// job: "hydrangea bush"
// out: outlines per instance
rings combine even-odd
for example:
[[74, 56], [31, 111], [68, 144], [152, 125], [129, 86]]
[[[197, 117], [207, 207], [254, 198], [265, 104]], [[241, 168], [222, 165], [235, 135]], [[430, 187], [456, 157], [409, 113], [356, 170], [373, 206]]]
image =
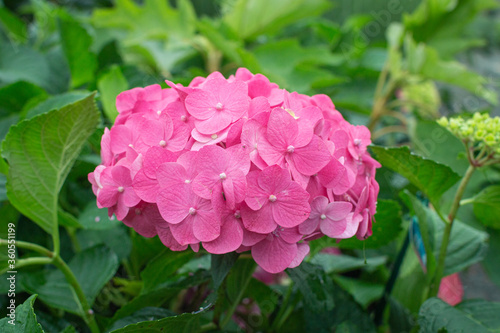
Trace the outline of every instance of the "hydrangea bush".
[[102, 163], [89, 175], [99, 208], [107, 207], [109, 213], [146, 238], [158, 235], [164, 245], [174, 251], [203, 248], [213, 254], [250, 251], [255, 261], [267, 272], [276, 273], [299, 265], [309, 251], [308, 241], [325, 236], [337, 239], [356, 237], [363, 240], [371, 235], [379, 187], [374, 174], [381, 165], [367, 153], [371, 132], [364, 126], [355, 126], [348, 123], [336, 109], [330, 98], [325, 95], [308, 96], [284, 90], [261, 74], [253, 74], [245, 68], [241, 68], [226, 80], [219, 72], [193, 79], [187, 87], [167, 81], [169, 88], [163, 90], [159, 84], [128, 90], [118, 95], [116, 103], [119, 114], [110, 131], [106, 127], [101, 143]]

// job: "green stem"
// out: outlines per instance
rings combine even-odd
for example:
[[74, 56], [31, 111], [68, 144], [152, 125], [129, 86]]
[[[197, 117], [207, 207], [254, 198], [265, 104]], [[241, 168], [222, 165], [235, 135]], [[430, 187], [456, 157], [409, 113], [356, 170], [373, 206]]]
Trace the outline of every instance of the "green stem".
[[287, 316], [285, 317], [289, 303], [289, 300], [291, 296], [293, 289], [293, 283], [290, 283], [284, 298], [277, 315], [276, 316], [271, 326], [271, 331], [274, 331], [281, 327], [281, 326], [285, 321]]
[[206, 324], [205, 324], [201, 326], [199, 331], [201, 332], [212, 331], [210, 330], [215, 330], [217, 329], [217, 325], [215, 323], [211, 322]]
[[[16, 246], [17, 247], [26, 249], [34, 251], [50, 258], [53, 257], [53, 253], [51, 251], [44, 247], [34, 243], [16, 240], [15, 244]], [[0, 239], [0, 246], [7, 245], [8, 241], [4, 239]]]
[[[78, 300], [82, 316], [82, 317], [88, 325], [92, 333], [99, 333], [100, 331], [95, 320], [92, 310], [89, 305], [81, 287], [74, 274], [69, 267], [60, 256], [40, 245], [23, 241], [16, 241], [15, 246], [40, 253], [47, 257], [34, 257], [17, 260], [15, 269], [31, 265], [37, 265], [54, 264], [64, 275], [66, 279], [71, 286]], [[4, 239], [0, 239], [0, 246], [8, 244], [8, 241]], [[10, 269], [5, 269], [0, 272], [1, 275]]]
[[460, 202], [463, 195], [466, 187], [472, 176], [476, 168], [472, 165], [470, 165], [461, 181], [456, 193], [450, 212], [448, 216], [448, 223], [446, 224], [443, 236], [435, 274], [432, 284], [429, 291], [428, 297], [435, 297], [438, 293], [440, 284], [443, 277], [445, 265], [445, 261], [447, 253], [447, 249], [450, 238], [452, 227], [458, 210], [460, 206]]
[[219, 327], [222, 329], [228, 324], [232, 317], [244, 294], [246, 289], [248, 286], [251, 280], [253, 272], [253, 269], [250, 275], [249, 273], [241, 286], [240, 285], [240, 290], [236, 298], [231, 305], [226, 315], [221, 321]]
[[81, 287], [74, 274], [68, 265], [64, 261], [60, 256], [56, 256], [53, 263], [64, 275], [66, 279], [71, 286], [77, 298], [83, 318], [89, 327], [92, 333], [99, 333], [100, 330], [95, 320], [93, 312], [88, 303], [85, 295]]

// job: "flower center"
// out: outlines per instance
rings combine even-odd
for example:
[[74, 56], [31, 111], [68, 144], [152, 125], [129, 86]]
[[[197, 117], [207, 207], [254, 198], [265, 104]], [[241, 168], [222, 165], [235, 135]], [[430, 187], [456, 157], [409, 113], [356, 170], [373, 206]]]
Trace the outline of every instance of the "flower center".
[[221, 180], [223, 180], [227, 178], [227, 176], [223, 171], [219, 176]]
[[138, 208], [136, 209], [135, 210], [135, 214], [137, 215], [141, 215], [142, 211]]
[[162, 112], [161, 110], [158, 110], [157, 113], [158, 116], [160, 116]]
[[269, 197], [269, 201], [271, 202], [275, 202], [277, 199], [278, 198], [274, 195], [272, 193]]
[[293, 153], [294, 151], [294, 147], [291, 145], [290, 144], [287, 148], [287, 152], [289, 153]]
[[237, 219], [240, 219], [241, 218], [241, 214], [239, 210], [238, 210], [234, 213], [234, 217]]
[[121, 193], [124, 192], [124, 187], [123, 186], [119, 186], [117, 190], [119, 190], [117, 191]]
[[320, 220], [325, 220], [326, 219], [326, 215], [325, 214], [321, 214], [320, 218], [322, 219]]
[[189, 214], [191, 215], [195, 215], [196, 213], [196, 209], [192, 207], [190, 207], [189, 210]]
[[214, 140], [218, 138], [218, 135], [216, 134], [212, 134], [211, 137], [213, 140]]
[[215, 110], [221, 111], [223, 108], [223, 104], [220, 102], [218, 102], [215, 107], [217, 109]]
[[358, 146], [361, 144], [361, 139], [354, 139], [354, 143], [357, 147]]
[[187, 179], [183, 182], [185, 182], [185, 184], [187, 184], [191, 183], [191, 180]]
[[161, 147], [165, 147], [166, 145], [166, 141], [165, 140], [161, 140], [159, 143], [159, 144]]
[[187, 121], [187, 117], [184, 115], [183, 114], [180, 118], [180, 119], [182, 122], [186, 122]]

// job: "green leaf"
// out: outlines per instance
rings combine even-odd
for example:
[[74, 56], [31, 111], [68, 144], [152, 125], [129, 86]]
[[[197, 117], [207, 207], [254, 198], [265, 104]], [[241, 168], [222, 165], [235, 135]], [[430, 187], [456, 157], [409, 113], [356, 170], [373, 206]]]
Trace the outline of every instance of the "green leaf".
[[[38, 295], [32, 295], [22, 304], [15, 308], [15, 314], [11, 317], [8, 315], [7, 317], [0, 320], [0, 330], [4, 333], [42, 333], [44, 332], [41, 326], [37, 321], [36, 316], [34, 312], [33, 305], [37, 296]], [[10, 300], [15, 300], [15, 298], [10, 298]], [[15, 307], [15, 303], [10, 303], [14, 304]]]
[[141, 309], [136, 312], [130, 316], [120, 319], [113, 323], [113, 325], [107, 329], [107, 333], [108, 332], [120, 329], [132, 324], [135, 324], [141, 322], [163, 319], [163, 318], [168, 317], [175, 316], [176, 314], [169, 310], [163, 308], [151, 307], [147, 307], [142, 309]]
[[99, 209], [94, 201], [90, 201], [87, 205], [82, 212], [78, 217], [79, 224], [85, 229], [90, 230], [106, 230], [114, 228], [122, 224], [123, 223], [114, 218], [109, 218], [107, 208]]
[[435, 207], [439, 207], [439, 200], [443, 193], [445, 192], [459, 180], [460, 176], [447, 166], [411, 153], [408, 147], [392, 148], [387, 148], [379, 146], [371, 146], [372, 151], [376, 154], [379, 162], [384, 166], [400, 174], [405, 177], [414, 185], [427, 195]]
[[237, 260], [239, 256], [239, 254], [235, 252], [220, 255], [212, 254], [211, 257], [211, 271], [213, 282], [213, 287], [216, 291], [222, 283], [224, 279], [231, 269]]
[[20, 116], [25, 118], [23, 119], [28, 119], [40, 114], [46, 113], [53, 110], [59, 109], [63, 107], [76, 102], [90, 95], [88, 91], [73, 91], [69, 92], [53, 96], [50, 97], [31, 108], [23, 110], [23, 115]]
[[429, 47], [426, 47], [425, 52], [425, 60], [421, 69], [421, 75], [431, 79], [458, 86], [469, 91], [482, 98], [494, 105], [498, 105], [498, 97], [496, 93], [486, 87], [487, 81], [483, 76], [469, 70], [459, 62], [451, 60], [447, 61], [440, 59], [437, 51]]
[[159, 320], [151, 321], [147, 321], [129, 325], [124, 328], [113, 331], [111, 333], [133, 333], [137, 332], [152, 333], [156, 332], [161, 333], [165, 332], [172, 333], [180, 333], [199, 332], [200, 328], [200, 320], [201, 314], [194, 314], [187, 313], [177, 316], [169, 317]]
[[488, 252], [485, 259], [482, 262], [483, 266], [488, 274], [490, 278], [496, 285], [500, 287], [500, 265], [498, 265], [498, 253], [500, 253], [500, 230], [494, 229], [489, 229], [489, 237], [490, 235], [489, 243]]
[[353, 270], [362, 269], [366, 269], [369, 271], [373, 271], [378, 267], [385, 264], [387, 260], [387, 257], [383, 256], [367, 258], [365, 264], [365, 259], [351, 256], [347, 255], [334, 255], [326, 253], [318, 253], [309, 261], [313, 264], [320, 265], [324, 269], [327, 274], [334, 273], [342, 273], [347, 272]]
[[210, 273], [205, 270], [199, 270], [190, 274], [188, 273], [180, 275], [178, 274], [170, 281], [161, 288], [156, 289], [148, 294], [142, 294], [138, 296], [119, 309], [112, 318], [112, 322], [131, 315], [140, 309], [147, 307], [158, 307], [177, 295], [184, 290], [201, 284], [210, 281]]
[[98, 87], [103, 105], [104, 113], [109, 120], [113, 121], [118, 114], [115, 104], [116, 98], [120, 93], [128, 89], [128, 83], [126, 79], [118, 66], [114, 66], [100, 78], [98, 82]]
[[485, 225], [496, 229], [500, 229], [500, 185], [492, 185], [483, 190], [479, 193], [473, 198], [474, 212], [475, 216]]
[[141, 277], [144, 283], [141, 294], [146, 294], [162, 287], [166, 283], [172, 280], [172, 278], [178, 269], [179, 269], [194, 256], [194, 252], [190, 251], [185, 251], [177, 252], [166, 250], [160, 254], [149, 263], [141, 273]]
[[0, 7], [0, 25], [7, 31], [10, 38], [15, 41], [22, 43], [26, 42], [28, 39], [28, 35], [27, 26], [25, 22], [12, 13], [5, 7]]
[[[284, 88], [304, 93], [310, 91], [313, 87], [315, 83], [327, 80], [334, 80], [336, 83], [344, 81], [331, 73], [331, 71], [321, 68], [321, 66], [338, 65], [343, 62], [343, 57], [332, 53], [327, 46], [323, 45], [302, 47], [296, 39], [285, 39], [280, 41], [266, 43], [256, 48], [253, 52], [263, 71], [269, 77], [271, 81], [275, 82]], [[283, 54], [288, 55], [283, 58]]]
[[223, 19], [242, 39], [254, 38], [261, 34], [270, 34], [290, 24], [307, 17], [314, 17], [318, 16], [322, 13], [330, 6], [328, 2], [323, 0], [291, 0], [287, 1], [279, 0], [238, 0], [230, 2], [225, 2], [222, 11], [225, 12]]
[[[460, 271], [477, 262], [481, 261], [486, 254], [487, 246], [488, 234], [471, 227], [465, 224], [459, 220], [455, 219], [453, 225], [447, 250], [444, 274], [446, 276]], [[426, 245], [426, 251], [428, 255], [428, 260], [433, 257], [429, 254], [433, 252], [436, 258], [439, 253], [445, 225], [439, 217], [436, 212], [426, 207], [414, 196], [406, 192], [404, 196], [408, 197], [405, 201], [418, 217], [423, 237], [426, 233], [423, 229], [428, 228], [427, 234], [433, 237], [429, 242], [429, 246], [433, 251], [428, 251]], [[424, 237], [424, 244], [427, 242]]]
[[71, 87], [75, 88], [90, 82], [94, 79], [94, 74], [97, 68], [97, 56], [89, 50], [92, 44], [92, 38], [81, 24], [73, 18], [67, 14], [60, 16], [58, 23], [60, 38], [63, 50], [69, 65], [71, 76]]
[[114, 228], [101, 230], [79, 230], [77, 234], [78, 241], [82, 250], [93, 247], [100, 244], [105, 245], [111, 249], [117, 256], [120, 261], [128, 258], [131, 252], [132, 247], [132, 243], [129, 232], [129, 228], [124, 225], [120, 221], [120, 224], [115, 226]]
[[227, 277], [225, 288], [226, 288], [226, 293], [230, 302], [234, 302], [241, 299], [250, 281], [255, 270], [256, 264], [253, 259], [245, 259], [241, 258], [241, 259], [236, 261], [236, 262], [229, 273]]
[[19, 81], [0, 88], [0, 100], [2, 101], [2, 105], [0, 107], [0, 115], [19, 113], [23, 108], [26, 103], [32, 98], [39, 96], [47, 96], [46, 92], [41, 88], [31, 83], [24, 81]]
[[420, 333], [449, 332], [449, 333], [468, 332], [480, 333], [495, 332], [500, 332], [500, 318], [498, 314], [500, 311], [500, 303], [489, 302], [482, 300], [475, 300], [465, 301], [454, 308], [438, 298], [429, 298], [422, 306], [419, 312], [418, 322], [420, 326]]
[[320, 266], [311, 264], [304, 261], [300, 266], [292, 269], [287, 269], [287, 273], [297, 286], [301, 292], [304, 298], [305, 305], [313, 311], [316, 312], [327, 312], [332, 310], [335, 304], [334, 303], [331, 280]]
[[[79, 253], [69, 262], [69, 266], [80, 285], [90, 305], [93, 305], [95, 299], [103, 287], [115, 274], [119, 266], [118, 258], [115, 253], [105, 246], [98, 246], [83, 251]], [[46, 269], [29, 275], [22, 279], [21, 283], [26, 290], [32, 293], [37, 293], [40, 299], [49, 306], [77, 314], [81, 314], [81, 310], [77, 304], [76, 299], [71, 287], [60, 270]]]
[[95, 106], [94, 93], [84, 99], [55, 111], [50, 112], [22, 122], [11, 128], [2, 146], [2, 156], [7, 159], [10, 166], [7, 184], [7, 194], [12, 204], [22, 213], [35, 222], [47, 232], [52, 233], [57, 226], [58, 200], [58, 195], [66, 177], [86, 140], [93, 132], [99, 120], [99, 114]]
[[380, 298], [384, 291], [384, 285], [371, 282], [368, 282], [352, 278], [341, 276], [334, 276], [333, 278], [335, 282], [352, 295], [356, 302], [366, 309], [372, 302]]
[[32, 83], [44, 89], [50, 93], [57, 93], [63, 84], [63, 79], [61, 75], [64, 73], [64, 65], [57, 64], [58, 68], [53, 68], [51, 61], [54, 57], [56, 53], [50, 53], [42, 54], [31, 48], [21, 45], [8, 44], [0, 41], [0, 47], [2, 51], [0, 54], [0, 82], [4, 84], [14, 83], [18, 81], [24, 81]]

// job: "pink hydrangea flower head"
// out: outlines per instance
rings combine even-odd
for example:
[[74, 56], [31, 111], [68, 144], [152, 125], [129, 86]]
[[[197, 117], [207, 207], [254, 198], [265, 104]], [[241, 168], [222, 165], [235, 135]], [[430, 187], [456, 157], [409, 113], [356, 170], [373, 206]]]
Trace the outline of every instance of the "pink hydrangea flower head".
[[281, 273], [287, 268], [297, 267], [309, 253], [309, 242], [322, 237], [341, 239], [355, 237], [365, 239], [371, 235], [379, 187], [374, 177], [380, 164], [369, 155], [370, 133], [365, 126], [353, 126], [342, 117], [329, 97], [325, 95], [309, 96], [284, 90], [261, 74], [255, 74], [241, 67], [227, 79], [217, 71], [205, 77], [196, 77], [186, 86], [167, 81], [168, 88], [164, 89], [159, 85], [131, 89], [120, 94], [116, 101], [119, 114], [113, 127], [104, 130], [101, 142], [101, 163], [88, 176], [99, 207], [108, 207], [108, 216], [113, 215], [144, 237], [158, 236], [164, 245], [174, 251], [205, 251], [215, 254], [249, 251], [262, 270], [269, 273]]

